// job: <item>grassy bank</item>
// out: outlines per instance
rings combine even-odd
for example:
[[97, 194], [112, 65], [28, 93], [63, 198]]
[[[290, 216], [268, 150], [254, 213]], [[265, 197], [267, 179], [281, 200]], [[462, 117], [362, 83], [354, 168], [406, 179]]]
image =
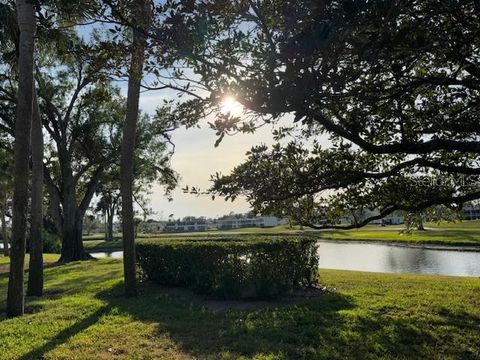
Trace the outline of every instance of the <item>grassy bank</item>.
[[[100, 260], [47, 268], [46, 273], [46, 296], [42, 299], [27, 299], [26, 306], [29, 314], [21, 318], [0, 321], [0, 359], [245, 359], [279, 359], [414, 358], [443, 359], [480, 358], [480, 279], [430, 276], [394, 275], [321, 270], [321, 283], [335, 290], [295, 305], [265, 309], [219, 312], [213, 312], [199, 306], [185, 298], [169, 295], [156, 286], [146, 283], [141, 285], [139, 299], [126, 299], [121, 296], [121, 263], [114, 260]], [[6, 274], [0, 274], [0, 314], [5, 307]]]
[[[0, 273], [3, 272], [7, 272], [8, 270], [8, 265], [10, 260], [9, 258], [2, 255], [0, 255]], [[56, 254], [44, 254], [44, 263], [47, 264], [53, 263], [57, 261], [60, 255]], [[27, 254], [25, 258], [25, 266], [28, 267], [29, 259], [29, 255]]]
[[87, 240], [89, 241], [84, 241], [84, 246], [87, 252], [107, 252], [119, 250], [122, 250], [122, 241], [120, 240], [111, 241], [99, 240]]
[[[302, 234], [316, 237], [327, 240], [354, 240], [399, 243], [422, 245], [442, 245], [480, 247], [480, 221], [465, 221], [456, 223], [425, 223], [426, 231], [415, 231], [409, 234], [401, 234], [402, 225], [390, 226], [369, 225], [359, 229], [345, 230], [330, 230], [316, 231], [305, 229], [301, 231], [298, 227], [291, 229], [285, 226], [281, 226], [269, 228], [249, 228], [237, 229], [226, 231], [217, 231], [171, 234], [140, 234], [139, 237], [157, 238], [161, 238], [205, 236], [224, 236], [233, 235], [238, 236], [250, 234], [261, 235], [295, 235]], [[84, 243], [88, 251], [110, 251], [121, 250], [122, 246], [121, 240], [107, 242], [98, 238], [96, 235], [91, 235]], [[122, 236], [118, 233], [118, 237]]]
[[325, 231], [318, 235], [323, 239], [332, 240], [353, 240], [374, 241], [393, 242], [419, 244], [431, 244], [461, 246], [480, 246], [480, 223], [476, 222], [477, 227], [467, 227], [463, 228], [456, 226], [447, 227], [443, 226], [428, 226], [425, 231], [416, 231], [410, 234], [400, 234], [400, 227], [375, 228], [371, 226], [365, 228], [345, 231]]

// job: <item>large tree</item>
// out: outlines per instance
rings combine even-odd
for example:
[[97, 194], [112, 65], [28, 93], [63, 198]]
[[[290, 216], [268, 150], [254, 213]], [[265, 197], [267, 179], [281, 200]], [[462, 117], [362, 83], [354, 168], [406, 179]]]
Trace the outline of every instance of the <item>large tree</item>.
[[[43, 211], [42, 207], [43, 201], [43, 143], [42, 126], [39, 117], [38, 105], [34, 94], [32, 113], [31, 149], [32, 167], [31, 205], [30, 238], [29, 249], [30, 253], [29, 274], [27, 293], [29, 295], [41, 296], [43, 289], [43, 225]], [[13, 3], [7, 3], [1, 5], [0, 12], [0, 17], [2, 21], [2, 25], [0, 29], [0, 42], [3, 47], [2, 56], [2, 65], [5, 66], [6, 73], [16, 74], [15, 70], [18, 66], [19, 42], [19, 29], [14, 25], [15, 11]], [[8, 135], [13, 135], [14, 117], [9, 115], [7, 110], [9, 106], [3, 102], [2, 119], [10, 127], [2, 129], [6, 131], [7, 139], [3, 139], [2, 143], [5, 149], [10, 150]], [[2, 231], [6, 240], [6, 229], [5, 216], [8, 187], [2, 191]], [[16, 102], [13, 96], [14, 91], [11, 89], [5, 93], [5, 88], [3, 85], [1, 91], [12, 103]], [[8, 247], [5, 252], [8, 253]]]
[[[121, 126], [125, 110], [125, 99], [119, 95], [119, 90], [111, 86], [111, 78], [122, 71], [117, 71], [117, 63], [111, 52], [121, 51], [121, 44], [105, 44], [94, 35], [90, 44], [86, 44], [76, 38], [74, 34], [63, 31], [63, 39], [55, 44], [56, 51], [53, 55], [47, 44], [39, 52], [37, 77], [38, 97], [40, 117], [46, 131], [47, 144], [45, 154], [44, 177], [49, 197], [49, 215], [54, 219], [58, 233], [62, 239], [62, 262], [89, 258], [83, 249], [81, 238], [83, 216], [106, 173], [118, 173], [120, 159]], [[172, 129], [167, 110], [152, 117], [142, 116], [136, 138], [136, 167], [134, 171], [139, 177], [134, 187], [145, 187], [143, 181], [148, 178], [151, 183], [158, 181], [170, 188], [175, 181], [175, 174], [170, 170], [169, 163], [170, 152], [167, 146], [166, 133]], [[1, 78], [0, 89], [2, 103], [1, 122], [2, 129], [11, 134], [14, 121], [11, 111], [15, 98], [16, 77], [6, 72]]]
[[15, 178], [14, 187], [10, 269], [7, 300], [7, 316], [14, 316], [24, 315], [24, 270], [26, 219], [28, 211], [28, 191], [30, 143], [30, 133], [32, 117], [32, 113], [34, 78], [34, 43], [36, 24], [34, 5], [24, 0], [17, 0], [17, 17], [20, 34], [19, 40], [17, 105], [15, 127], [15, 159], [14, 174]]
[[47, 152], [47, 164], [45, 168], [45, 179], [49, 196], [51, 213], [62, 239], [62, 247], [61, 262], [87, 259], [89, 257], [84, 250], [82, 240], [82, 225], [84, 216], [99, 184], [103, 172], [117, 157], [118, 128], [123, 110], [123, 100], [116, 89], [112, 88], [100, 74], [84, 63], [84, 59], [76, 59], [73, 67], [63, 71], [56, 72], [55, 76], [45, 76], [39, 81], [42, 85], [39, 92], [43, 122], [52, 142]]
[[[145, 216], [148, 211], [148, 199], [153, 185], [157, 183], [163, 185], [165, 193], [168, 198], [177, 184], [177, 175], [170, 165], [170, 159], [173, 154], [173, 150], [166, 141], [166, 137], [172, 129], [169, 125], [169, 118], [164, 113], [160, 112], [153, 116], [141, 115], [137, 125], [135, 141], [132, 194], [133, 203]], [[101, 212], [105, 218], [105, 239], [109, 241], [114, 240], [113, 227], [115, 216], [122, 220], [122, 202], [120, 190], [120, 164], [112, 163], [110, 167], [103, 173], [97, 193], [98, 199], [95, 208], [95, 212]]]
[[274, 148], [256, 147], [248, 155], [248, 159], [228, 176], [216, 176], [213, 190], [231, 198], [244, 194], [258, 211], [281, 213], [302, 212], [302, 222], [313, 227], [335, 227], [339, 217], [355, 210], [378, 209], [380, 213], [354, 220], [350, 226], [360, 226], [398, 210], [416, 213], [437, 204], [458, 208], [465, 202], [480, 197], [478, 181], [480, 145], [478, 128], [480, 111], [480, 11], [478, 2], [470, 0], [426, 1], [285, 1], [250, 0], [227, 3], [211, 0], [188, 6], [183, 1], [173, 2], [170, 27], [161, 34], [171, 40], [169, 45], [197, 75], [192, 84], [201, 84], [207, 95], [196, 102], [209, 109], [220, 110], [222, 98], [232, 95], [244, 106], [246, 113], [242, 119], [220, 113], [213, 125], [220, 136], [237, 131], [254, 131], [256, 127], [266, 123], [278, 124], [275, 136], [279, 142]]
[[127, 296], [136, 296], [136, 282], [135, 237], [134, 212], [133, 209], [133, 183], [134, 155], [136, 131], [139, 109], [139, 100], [141, 83], [143, 75], [144, 60], [147, 43], [144, 31], [148, 30], [151, 20], [151, 4], [149, 0], [137, 0], [132, 2], [133, 12], [132, 20], [136, 27], [132, 27], [133, 37], [131, 47], [131, 53], [130, 66], [128, 76], [128, 84], [127, 107], [121, 147], [120, 186], [122, 201], [122, 233], [124, 252], [124, 271], [125, 291]]

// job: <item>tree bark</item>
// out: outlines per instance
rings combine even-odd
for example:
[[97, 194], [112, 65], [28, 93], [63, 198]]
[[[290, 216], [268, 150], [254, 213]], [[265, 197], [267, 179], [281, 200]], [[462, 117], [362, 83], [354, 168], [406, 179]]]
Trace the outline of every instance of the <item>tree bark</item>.
[[417, 230], [420, 231], [425, 231], [425, 229], [424, 227], [422, 214], [416, 214], [417, 218]]
[[3, 242], [3, 253], [6, 257], [10, 256], [9, 246], [8, 235], [6, 220], [7, 203], [7, 199], [5, 194], [2, 194], [2, 196], [0, 206], [1, 231]]
[[26, 219], [28, 208], [28, 186], [30, 143], [30, 136], [32, 117], [33, 91], [34, 78], [33, 74], [34, 68], [34, 39], [36, 27], [35, 12], [33, 3], [29, 3], [25, 0], [16, 0], [18, 26], [20, 33], [19, 46], [17, 103], [15, 129], [15, 149], [13, 211], [11, 246], [11, 258], [7, 299], [7, 316], [11, 317], [23, 315], [24, 311], [24, 270]]
[[106, 240], [108, 241], [112, 241], [114, 240], [113, 233], [113, 225], [114, 211], [113, 207], [110, 207], [110, 209], [107, 209], [107, 229]]
[[[79, 210], [75, 204], [69, 205], [64, 202], [63, 207], [62, 242], [62, 248], [59, 263], [65, 263], [73, 261], [87, 260], [91, 259], [91, 256], [85, 252], [82, 239], [83, 219], [83, 214], [78, 214]], [[72, 197], [71, 193], [68, 198]]]
[[[84, 200], [79, 207], [76, 196], [76, 186], [73, 175], [70, 156], [63, 148], [59, 152], [59, 156], [62, 174], [63, 195], [62, 204], [63, 217], [62, 218], [62, 248], [59, 263], [65, 263], [73, 261], [86, 260], [91, 259], [91, 256], [85, 252], [82, 240], [82, 236], [83, 216], [92, 196], [88, 194], [84, 195]], [[91, 181], [97, 181], [98, 174], [94, 174]], [[89, 189], [86, 193], [89, 193], [93, 190]], [[86, 196], [89, 200], [86, 201]], [[85, 201], [87, 206], [85, 207]]]
[[[120, 179], [120, 187], [122, 199], [122, 222], [124, 257], [123, 261], [124, 265], [124, 272], [125, 292], [126, 296], [133, 297], [137, 295], [136, 280], [135, 243], [133, 201], [133, 177], [134, 155], [136, 130], [139, 108], [139, 101], [140, 87], [142, 76], [146, 45], [146, 41], [141, 29], [133, 28], [133, 41], [131, 45], [131, 60], [129, 74], [126, 115], [121, 148]], [[135, 14], [135, 24], [141, 27], [148, 28], [150, 21], [150, 0], [138, 0], [133, 3]]]
[[42, 126], [36, 95], [34, 93], [33, 107], [32, 130], [31, 136], [32, 158], [31, 212], [30, 237], [30, 253], [28, 279], [27, 295], [32, 296], [42, 296], [44, 279], [43, 276], [43, 176], [43, 154], [44, 148]]
[[92, 175], [79, 205], [76, 196], [76, 185], [72, 173], [68, 156], [65, 151], [59, 151], [60, 164], [62, 173], [62, 190], [60, 191], [49, 174], [48, 170], [44, 172], [44, 177], [50, 197], [50, 210], [55, 221], [56, 226], [62, 239], [62, 248], [59, 263], [63, 263], [81, 260], [88, 260], [92, 258], [84, 249], [82, 239], [83, 219], [93, 196], [98, 186], [100, 177], [103, 172], [103, 167], [98, 167]]
[[66, 159], [66, 151], [59, 150], [59, 157], [61, 166], [63, 191], [62, 207], [63, 213], [62, 236], [62, 248], [59, 262], [63, 263], [76, 260], [78, 254], [75, 254], [75, 240], [76, 236], [75, 227], [75, 217], [77, 205], [76, 204], [76, 198], [74, 188], [72, 171], [68, 167], [70, 163], [70, 159]]
[[104, 236], [106, 242], [108, 239], [107, 221], [107, 215], [105, 211], [104, 216]]

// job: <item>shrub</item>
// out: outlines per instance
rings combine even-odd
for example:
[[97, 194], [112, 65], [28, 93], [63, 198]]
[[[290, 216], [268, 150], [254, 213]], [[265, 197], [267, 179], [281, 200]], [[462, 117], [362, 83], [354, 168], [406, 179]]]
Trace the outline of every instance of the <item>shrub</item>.
[[274, 298], [290, 293], [297, 288], [315, 285], [317, 281], [318, 258], [316, 241], [312, 239], [298, 238], [268, 238], [245, 240], [232, 239], [200, 240], [142, 240], [137, 245], [137, 263], [148, 279], [163, 285], [189, 287], [196, 292], [226, 299], [239, 298]]
[[60, 253], [61, 249], [61, 241], [58, 235], [46, 231], [44, 232], [43, 247], [43, 252], [46, 253]]

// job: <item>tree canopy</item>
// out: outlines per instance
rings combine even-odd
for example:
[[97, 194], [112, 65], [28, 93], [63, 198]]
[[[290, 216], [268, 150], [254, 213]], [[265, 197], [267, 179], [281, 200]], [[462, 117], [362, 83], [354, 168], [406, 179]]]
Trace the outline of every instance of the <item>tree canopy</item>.
[[[171, 6], [177, 11], [171, 18], [171, 44], [193, 69], [205, 95], [197, 102], [218, 114], [213, 125], [220, 137], [239, 131], [249, 132], [266, 123], [278, 124], [274, 135], [279, 143], [272, 148], [257, 146], [249, 152], [247, 161], [234, 169], [230, 175], [216, 174], [212, 190], [231, 199], [244, 194], [257, 211], [284, 214], [301, 211], [304, 223], [314, 227], [332, 227], [346, 211], [363, 208], [378, 209], [379, 214], [355, 223], [358, 227], [397, 210], [417, 212], [435, 205], [459, 208], [466, 202], [480, 197], [479, 181], [480, 39], [479, 3], [474, 1], [379, 1], [360, 2], [346, 1], [245, 1], [231, 2], [207, 1], [195, 5], [182, 0]], [[221, 114], [221, 101], [226, 95], [233, 96], [245, 107], [246, 115], [242, 118]], [[319, 219], [327, 220], [326, 224], [319, 225]]]

